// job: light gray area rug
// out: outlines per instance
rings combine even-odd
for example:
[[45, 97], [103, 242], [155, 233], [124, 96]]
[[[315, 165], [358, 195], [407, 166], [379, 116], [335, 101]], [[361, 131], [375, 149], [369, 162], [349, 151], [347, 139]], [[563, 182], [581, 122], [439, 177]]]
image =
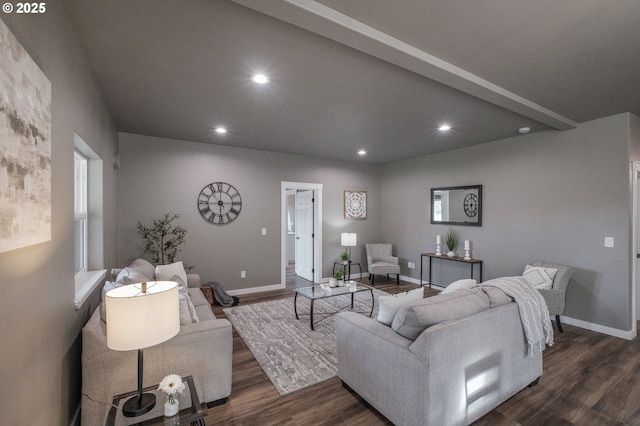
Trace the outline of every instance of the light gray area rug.
[[[300, 318], [296, 320], [294, 310], [294, 298], [290, 298], [255, 304], [223, 309], [226, 315], [278, 391], [282, 395], [307, 387], [331, 378], [337, 375], [336, 339], [335, 332], [335, 314], [314, 325], [315, 330], [311, 332], [308, 314], [311, 301], [299, 295], [297, 303]], [[315, 300], [314, 315], [314, 322], [324, 317], [320, 312], [334, 312], [340, 307], [349, 306], [345, 311], [350, 310], [350, 294]], [[353, 310], [369, 313], [371, 309], [371, 296], [369, 292], [360, 292], [355, 295], [355, 302]], [[378, 297], [389, 293], [374, 289], [374, 311], [372, 317], [376, 319], [379, 305]]]

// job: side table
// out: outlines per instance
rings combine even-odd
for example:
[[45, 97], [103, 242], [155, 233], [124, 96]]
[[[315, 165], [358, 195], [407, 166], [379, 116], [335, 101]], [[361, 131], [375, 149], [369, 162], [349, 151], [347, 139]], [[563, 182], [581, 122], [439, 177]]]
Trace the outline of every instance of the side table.
[[143, 389], [143, 392], [152, 393], [156, 395], [156, 404], [151, 411], [141, 416], [135, 417], [125, 417], [122, 413], [122, 407], [125, 401], [132, 396], [137, 394], [137, 390], [128, 392], [114, 396], [106, 421], [106, 426], [127, 425], [179, 425], [206, 426], [202, 406], [199, 400], [193, 379], [191, 375], [181, 378], [186, 385], [185, 390], [182, 394], [177, 394], [180, 405], [180, 412], [175, 416], [168, 418], [164, 418], [164, 404], [165, 396], [163, 392], [158, 389], [158, 385], [149, 386]]
[[360, 263], [356, 262], [350, 262], [346, 264], [345, 264], [341, 262], [335, 262], [333, 268], [332, 275], [335, 276], [336, 266], [340, 266], [344, 267], [345, 276], [344, 277], [345, 282], [350, 281], [351, 268], [352, 266], [356, 266], [358, 267], [360, 272], [360, 276], [358, 281], [361, 282], [362, 276], [362, 268]]

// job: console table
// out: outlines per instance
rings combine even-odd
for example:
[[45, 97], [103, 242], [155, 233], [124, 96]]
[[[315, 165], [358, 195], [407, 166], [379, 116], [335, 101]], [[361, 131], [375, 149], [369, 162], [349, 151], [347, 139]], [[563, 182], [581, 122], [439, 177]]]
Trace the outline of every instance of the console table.
[[437, 255], [434, 253], [422, 253], [421, 256], [420, 281], [420, 285], [423, 286], [423, 258], [428, 256], [429, 260], [429, 288], [431, 288], [432, 280], [432, 260], [433, 258], [451, 261], [467, 263], [470, 264], [470, 278], [473, 279], [474, 275], [474, 265], [479, 264], [479, 281], [477, 282], [482, 282], [482, 273], [483, 261], [479, 259], [465, 259], [462, 257], [454, 256], [456, 257], [449, 257], [445, 255]]

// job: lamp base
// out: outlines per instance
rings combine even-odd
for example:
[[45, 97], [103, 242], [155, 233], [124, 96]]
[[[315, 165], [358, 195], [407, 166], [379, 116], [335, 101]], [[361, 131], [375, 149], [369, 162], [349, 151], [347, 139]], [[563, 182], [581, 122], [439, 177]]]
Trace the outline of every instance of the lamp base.
[[127, 417], [136, 417], [144, 414], [148, 412], [153, 409], [156, 403], [156, 398], [154, 394], [147, 393], [143, 393], [140, 397], [137, 394], [126, 401], [123, 407], [123, 415]]

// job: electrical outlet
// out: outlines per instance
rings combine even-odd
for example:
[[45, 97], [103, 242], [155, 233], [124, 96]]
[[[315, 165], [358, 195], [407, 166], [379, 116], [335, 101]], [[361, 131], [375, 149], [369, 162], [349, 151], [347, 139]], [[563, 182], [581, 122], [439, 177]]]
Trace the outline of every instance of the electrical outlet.
[[261, 233], [263, 236], [267, 235], [267, 230], [266, 228], [262, 228]]
[[246, 278], [246, 271], [241, 271], [241, 278]]

